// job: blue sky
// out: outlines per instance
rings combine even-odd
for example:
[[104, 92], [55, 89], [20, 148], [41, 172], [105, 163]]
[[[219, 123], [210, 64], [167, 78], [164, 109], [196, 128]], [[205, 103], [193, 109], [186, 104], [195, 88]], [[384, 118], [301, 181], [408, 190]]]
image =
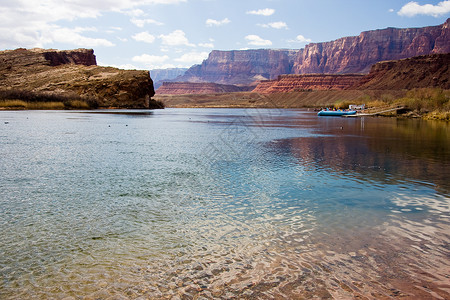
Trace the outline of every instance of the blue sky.
[[300, 49], [310, 42], [324, 42], [347, 36], [357, 35], [362, 31], [394, 27], [401, 28], [431, 26], [441, 24], [450, 16], [450, 0], [441, 1], [421, 0], [415, 2], [400, 0], [215, 0], [0, 0], [0, 49], [31, 48], [35, 47], [61, 49], [94, 48], [98, 64], [134, 69], [146, 69], [180, 67], [188, 67], [202, 62], [211, 50], [228, 50], [270, 48]]

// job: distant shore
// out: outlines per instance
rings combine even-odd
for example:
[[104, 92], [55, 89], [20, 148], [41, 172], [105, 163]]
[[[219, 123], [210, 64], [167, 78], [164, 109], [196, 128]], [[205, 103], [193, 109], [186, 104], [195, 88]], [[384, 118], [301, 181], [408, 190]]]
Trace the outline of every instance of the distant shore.
[[401, 115], [394, 113], [388, 113], [387, 116], [398, 117], [432, 119], [450, 121], [450, 90], [446, 90], [431, 88], [407, 90], [333, 90], [311, 91], [284, 93], [263, 94], [248, 92], [243, 92], [212, 94], [159, 95], [155, 94], [154, 99], [165, 104], [166, 107], [183, 108], [278, 108], [282, 109], [307, 108], [319, 109], [325, 107], [348, 108], [348, 104], [365, 104], [367, 108], [373, 108], [389, 106], [402, 106], [406, 108]]
[[[420, 118], [434, 120], [450, 121], [450, 90], [432, 88], [409, 90], [333, 90], [311, 91], [284, 93], [262, 94], [250, 92], [242, 92], [207, 94], [161, 95], [155, 95], [150, 101], [149, 109], [166, 107], [181, 108], [265, 108], [294, 109], [303, 108], [318, 109], [326, 107], [347, 108], [351, 104], [365, 104], [366, 108], [373, 109], [384, 107], [404, 107], [401, 113], [393, 112], [382, 114], [386, 116], [404, 118]], [[28, 101], [24, 99], [6, 99], [0, 97], [0, 110], [56, 110], [79, 109], [93, 109], [100, 108], [97, 103], [89, 101], [59, 99], [61, 101]]]

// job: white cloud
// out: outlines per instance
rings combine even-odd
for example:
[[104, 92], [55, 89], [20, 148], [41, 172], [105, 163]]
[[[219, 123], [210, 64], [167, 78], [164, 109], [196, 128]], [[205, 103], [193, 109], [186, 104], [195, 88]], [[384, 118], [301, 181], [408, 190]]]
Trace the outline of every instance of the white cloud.
[[146, 32], [141, 32], [134, 35], [132, 37], [134, 40], [147, 43], [153, 43], [155, 40], [155, 36], [152, 35], [145, 31]]
[[[62, 21], [72, 21], [85, 18], [96, 18], [102, 16], [103, 13], [108, 12], [128, 13], [136, 17], [143, 14], [142, 10], [138, 9], [139, 6], [153, 4], [176, 4], [182, 2], [186, 2], [186, 0], [85, 0], [70, 1], [50, 0], [29, 1], [31, 0], [15, 0], [0, 4], [0, 44], [3, 48], [26, 47], [43, 47], [55, 41], [54, 37], [63, 37], [63, 40], [58, 40], [58, 42], [69, 42], [73, 44], [78, 41], [77, 46], [86, 46], [93, 47], [98, 45], [111, 46], [112, 43], [104, 39], [98, 39], [86, 37], [77, 32], [75, 36], [63, 36], [62, 32], [73, 33], [73, 29], [56, 26], [55, 22]], [[92, 44], [86, 44], [92, 42]]]
[[207, 52], [192, 52], [184, 54], [180, 57], [173, 60], [182, 63], [187, 66], [191, 66], [192, 64], [196, 64], [200, 63], [208, 57], [209, 53]]
[[257, 24], [260, 26], [266, 28], [283, 29], [288, 29], [288, 27], [286, 23], [281, 21], [277, 21], [279, 22], [273, 22], [266, 24]]
[[125, 11], [124, 12], [125, 14], [133, 17], [137, 17], [145, 15], [145, 12], [141, 9], [131, 9], [133, 10]]
[[394, 8], [393, 10], [392, 8], [387, 11], [391, 13], [394, 12]]
[[151, 24], [159, 26], [161, 26], [165, 24], [158, 21], [151, 19], [140, 19], [132, 18], [130, 21], [135, 25], [138, 27], [142, 28], [143, 27], [147, 24]]
[[221, 20], [207, 19], [206, 22], [205, 22], [208, 27], [217, 26], [219, 26], [227, 24], [231, 22], [228, 18], [223, 18], [225, 19]]
[[132, 60], [134, 62], [140, 63], [146, 66], [147, 68], [152, 69], [159, 68], [164, 65], [164, 64], [168, 59], [169, 61], [169, 56], [165, 55], [161, 56], [142, 54], [143, 55], [133, 57]]
[[158, 37], [162, 40], [162, 44], [164, 45], [171, 46], [184, 46], [182, 45], [188, 46], [195, 47], [195, 45], [190, 43], [189, 42], [185, 35], [185, 33], [181, 30], [176, 30], [166, 35], [159, 35]]
[[412, 17], [418, 15], [426, 15], [430, 16], [437, 17], [444, 15], [450, 12], [450, 0], [446, 0], [438, 3], [437, 5], [427, 4], [423, 5], [419, 5], [418, 2], [413, 1], [408, 3], [402, 7], [398, 13], [398, 15], [403, 16]]
[[274, 9], [266, 8], [264, 9], [262, 9], [249, 11], [245, 12], [248, 14], [259, 15], [266, 16], [270, 16], [274, 14], [275, 12], [275, 10]]
[[86, 47], [90, 48], [100, 46], [110, 47], [116, 45], [111, 42], [105, 39], [99, 38], [91, 38], [80, 35], [79, 33], [85, 31], [92, 31], [92, 29], [80, 28], [79, 27], [72, 29], [68, 28], [64, 28], [54, 27], [48, 34], [45, 38], [47, 43], [52, 42], [66, 43], [74, 45], [78, 47]]
[[308, 43], [312, 42], [312, 40], [308, 38], [306, 38], [302, 35], [297, 35], [297, 36], [294, 40], [290, 40], [287, 42], [303, 43]]
[[268, 46], [272, 45], [272, 42], [269, 40], [265, 40], [260, 37], [256, 35], [247, 35], [245, 38], [248, 42], [249, 45], [260, 46]]
[[198, 46], [206, 48], [214, 48], [214, 44], [212, 43], [199, 43]]
[[111, 28], [110, 26], [110, 30], [115, 31], [120, 31], [124, 30], [120, 27], [116, 27], [112, 26]]

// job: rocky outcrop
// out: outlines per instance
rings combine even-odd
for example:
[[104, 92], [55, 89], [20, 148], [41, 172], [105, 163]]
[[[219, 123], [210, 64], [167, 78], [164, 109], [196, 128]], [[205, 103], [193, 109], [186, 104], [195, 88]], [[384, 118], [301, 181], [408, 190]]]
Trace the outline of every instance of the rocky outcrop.
[[65, 64], [73, 64], [89, 66], [96, 65], [96, 57], [92, 49], [61, 50], [47, 49], [36, 48], [27, 50], [28, 49], [21, 48], [13, 50], [0, 51], [0, 68], [9, 67], [21, 67], [34, 65], [38, 67], [42, 65], [51, 66], [57, 66]]
[[247, 87], [241, 87], [233, 85], [225, 85], [213, 83], [203, 83], [181, 82], [164, 82], [162, 86], [158, 90], [157, 88], [156, 94], [161, 95], [170, 95], [193, 94], [212, 94], [223, 93], [238, 92], [247, 91], [250, 89]]
[[306, 47], [298, 52], [292, 71], [293, 74], [326, 73], [342, 74], [351, 73], [368, 73], [372, 65], [380, 61], [401, 59], [416, 56], [437, 53], [446, 53], [450, 52], [450, 18], [443, 25], [419, 28], [409, 28], [403, 29], [391, 28], [362, 32], [359, 36], [345, 37], [329, 42], [308, 44]]
[[313, 74], [291, 75], [280, 75], [277, 80], [263, 81], [252, 91], [262, 94], [296, 92], [311, 90], [343, 90], [347, 89], [380, 90], [397, 90], [434, 87], [445, 89], [450, 89], [450, 53], [445, 54], [435, 54], [415, 57], [406, 59], [380, 62], [373, 65], [369, 74], [365, 75], [357, 74]]
[[244, 50], [222, 51], [215, 50], [210, 53], [208, 59], [204, 60], [201, 65], [196, 65], [187, 70], [184, 75], [175, 79], [175, 81], [202, 82], [212, 82], [221, 84], [244, 85], [250, 85], [256, 81], [273, 79], [282, 74], [290, 74], [293, 65], [297, 50], [282, 50], [260, 49], [258, 50]]
[[354, 88], [363, 89], [393, 90], [421, 88], [436, 87], [444, 89], [450, 89], [450, 53], [445, 54], [436, 54], [416, 57], [395, 61], [380, 62], [372, 66], [370, 73], [363, 78]]
[[266, 94], [273, 93], [277, 93], [296, 92], [312, 90], [342, 90], [347, 89], [360, 82], [364, 75], [356, 74], [347, 74], [343, 75], [331, 74], [305, 74], [303, 75], [281, 75], [275, 80], [261, 82], [253, 91], [254, 92]]
[[0, 51], [0, 90], [21, 91], [67, 97], [71, 95], [96, 101], [100, 107], [139, 108], [149, 107], [150, 99], [154, 94], [153, 83], [148, 71], [124, 70], [108, 67], [97, 67], [93, 50], [79, 49], [71, 51], [62, 51], [38, 49], [27, 50], [22, 48], [16, 50]]

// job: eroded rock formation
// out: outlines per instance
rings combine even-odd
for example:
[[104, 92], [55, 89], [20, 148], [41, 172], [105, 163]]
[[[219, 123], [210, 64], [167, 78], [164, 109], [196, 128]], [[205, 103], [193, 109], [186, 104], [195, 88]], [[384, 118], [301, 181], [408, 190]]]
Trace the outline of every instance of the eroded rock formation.
[[184, 75], [175, 79], [175, 81], [204, 82], [212, 82], [222, 84], [233, 84], [250, 85], [256, 81], [273, 79], [282, 74], [290, 74], [293, 65], [297, 50], [282, 50], [260, 49], [258, 50], [244, 50], [222, 51], [215, 50], [210, 53], [208, 59], [204, 60], [201, 65], [196, 65], [188, 69]]
[[306, 74], [302, 75], [280, 75], [277, 80], [263, 81], [252, 91], [254, 92], [266, 94], [271, 93], [281, 93], [310, 90], [342, 90], [347, 89], [359, 82], [363, 77], [365, 75], [355, 74], [347, 74], [343, 75], [331, 74]]
[[450, 18], [443, 24], [438, 26], [434, 26], [419, 28], [407, 28], [403, 29], [391, 28], [362, 32], [359, 36], [345, 37], [333, 41], [321, 43], [313, 43], [309, 44], [303, 49], [298, 52], [292, 71], [293, 74], [326, 73], [342, 74], [349, 73], [368, 73], [372, 65], [378, 62], [388, 60], [396, 60], [416, 56], [437, 53], [446, 53], [450, 52]]
[[320, 43], [310, 43], [304, 49], [296, 50], [271, 50], [267, 49], [226, 51], [212, 51], [207, 59], [200, 65], [191, 66], [184, 75], [172, 81], [205, 82], [213, 82], [223, 84], [250, 85], [256, 81], [276, 79], [278, 75], [287, 74], [353, 74], [358, 73], [367, 74], [373, 64], [381, 61], [402, 59], [415, 56], [438, 53], [450, 53], [450, 18], [445, 23], [441, 25], [419, 28], [407, 28], [403, 29], [391, 28], [363, 32], [358, 36], [345, 37], [333, 41]]
[[214, 94], [221, 93], [238, 92], [247, 91], [250, 89], [247, 87], [240, 87], [233, 85], [225, 85], [213, 83], [203, 83], [181, 82], [164, 82], [162, 86], [155, 91], [159, 95], [170, 95], [193, 94]]
[[363, 78], [354, 88], [363, 89], [387, 89], [391, 90], [419, 88], [436, 87], [446, 89], [450, 89], [450, 53], [445, 54], [434, 54], [393, 61], [380, 62], [372, 66], [370, 73]]
[[88, 99], [94, 99], [102, 107], [137, 108], [147, 108], [154, 93], [153, 83], [148, 71], [124, 70], [108, 67], [97, 66], [93, 50], [81, 49], [70, 51], [62, 51], [38, 49], [27, 50], [23, 49], [0, 51], [0, 90], [14, 90], [65, 96], [76, 95]]

